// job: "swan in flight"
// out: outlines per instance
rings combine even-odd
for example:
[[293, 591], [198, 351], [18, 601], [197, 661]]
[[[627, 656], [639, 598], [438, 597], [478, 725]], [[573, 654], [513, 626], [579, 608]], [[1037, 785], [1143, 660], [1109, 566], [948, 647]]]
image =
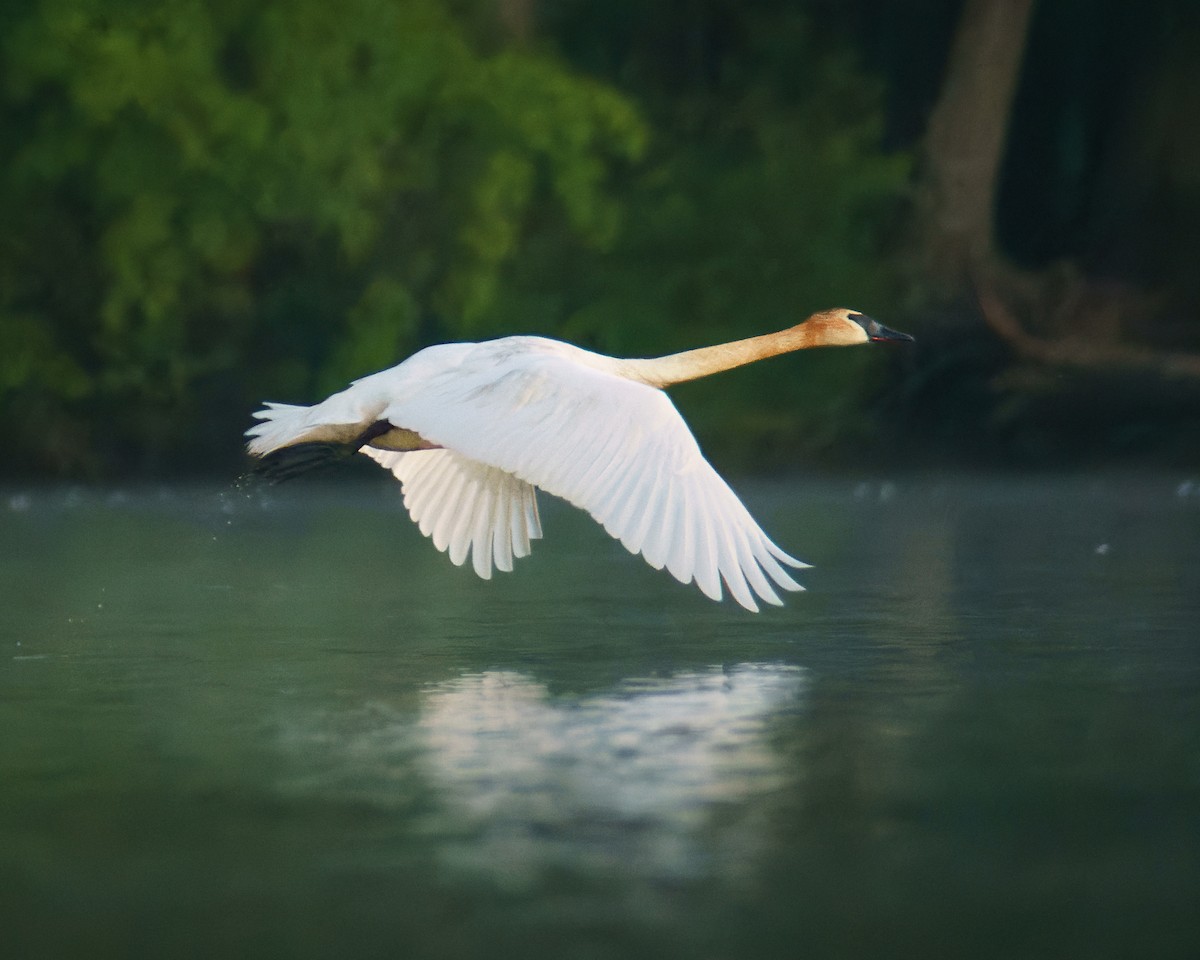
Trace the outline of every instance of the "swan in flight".
[[586, 511], [631, 552], [719, 601], [723, 583], [737, 603], [756, 612], [757, 600], [782, 604], [772, 585], [788, 590], [802, 589], [782, 567], [808, 567], [783, 551], [766, 536], [732, 490], [705, 459], [685, 422], [663, 390], [670, 386], [799, 349], [913, 340], [856, 311], [834, 308], [783, 331], [652, 359], [617, 359], [544, 337], [512, 336], [479, 343], [451, 343], [427, 347], [392, 368], [362, 378], [312, 407], [268, 402], [247, 434], [249, 454], [266, 459], [258, 471], [279, 480], [328, 459], [361, 451], [401, 481], [405, 507], [422, 532], [458, 566], [471, 554], [474, 570], [484, 580], [530, 552], [530, 540], [542, 537], [534, 489], [540, 488]]

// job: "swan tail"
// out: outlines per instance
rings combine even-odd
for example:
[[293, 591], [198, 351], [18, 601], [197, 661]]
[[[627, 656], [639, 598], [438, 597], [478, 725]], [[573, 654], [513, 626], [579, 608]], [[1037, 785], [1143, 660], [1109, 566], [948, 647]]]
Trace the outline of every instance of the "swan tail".
[[250, 476], [274, 483], [290, 479], [302, 473], [347, 459], [367, 443], [392, 429], [386, 421], [352, 422], [353, 415], [340, 408], [328, 409], [327, 402], [313, 406], [268, 403], [253, 415], [258, 422], [246, 431], [248, 453], [260, 460], [250, 472]]
[[246, 431], [248, 453], [254, 456], [264, 457], [280, 449], [302, 441], [306, 433], [310, 432], [313, 407], [269, 402], [252, 416], [258, 421]]

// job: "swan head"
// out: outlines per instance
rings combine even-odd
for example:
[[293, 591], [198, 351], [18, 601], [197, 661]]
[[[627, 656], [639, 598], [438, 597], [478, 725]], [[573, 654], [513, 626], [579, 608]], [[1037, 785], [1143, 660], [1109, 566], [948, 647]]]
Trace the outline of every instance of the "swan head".
[[887, 328], [872, 317], [858, 311], [844, 308], [837, 308], [812, 315], [803, 325], [818, 336], [821, 345], [844, 346], [885, 342], [911, 342], [915, 340], [911, 335]]

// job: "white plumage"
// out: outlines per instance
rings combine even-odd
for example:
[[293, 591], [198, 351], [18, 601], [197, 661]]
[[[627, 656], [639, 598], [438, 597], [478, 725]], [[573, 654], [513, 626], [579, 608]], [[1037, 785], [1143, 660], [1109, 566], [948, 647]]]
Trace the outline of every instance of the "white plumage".
[[[405, 507], [422, 532], [458, 566], [471, 556], [475, 573], [487, 580], [494, 567], [507, 572], [542, 534], [534, 487], [538, 487], [588, 512], [631, 552], [684, 583], [693, 581], [710, 598], [721, 599], [723, 583], [741, 606], [757, 611], [758, 601], [781, 604], [775, 588], [802, 589], [783, 568], [808, 566], [785, 553], [766, 536], [731, 489], [704, 458], [683, 419], [660, 386], [813, 343], [794, 343], [799, 326], [783, 333], [653, 360], [619, 360], [539, 337], [511, 337], [475, 344], [447, 344], [424, 349], [395, 367], [363, 378], [311, 408], [269, 403], [248, 432], [250, 453], [261, 456], [305, 443], [350, 444], [392, 472], [402, 484]], [[854, 320], [858, 338], [824, 342], [868, 342], [861, 320]], [[791, 341], [767, 343], [791, 333]]]

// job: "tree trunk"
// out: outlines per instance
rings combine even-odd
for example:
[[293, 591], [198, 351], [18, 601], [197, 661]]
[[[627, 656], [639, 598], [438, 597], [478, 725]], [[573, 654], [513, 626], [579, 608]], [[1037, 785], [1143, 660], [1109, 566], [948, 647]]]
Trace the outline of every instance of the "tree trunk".
[[944, 292], [952, 296], [966, 290], [971, 274], [992, 258], [994, 238], [994, 208], [997, 183], [1034, 0], [967, 0], [954, 38], [941, 94], [932, 114], [925, 144], [925, 178], [922, 216], [928, 275]]
[[975, 299], [979, 312], [952, 310], [955, 323], [974, 323], [978, 317], [1021, 358], [1041, 365], [1157, 375], [1169, 379], [1200, 377], [1200, 355], [1184, 351], [1158, 350], [1125, 341], [1122, 330], [1128, 320], [1153, 313], [1156, 300], [1125, 286], [1098, 282], [1079, 273], [1077, 266], [1067, 262], [1031, 275], [1006, 264], [995, 248], [995, 211], [998, 177], [1005, 150], [1009, 122], [1035, 0], [966, 0], [950, 53], [945, 81], [926, 133], [921, 222], [925, 277], [947, 302]]
[[502, 29], [510, 42], [518, 46], [525, 46], [532, 37], [535, 19], [535, 0], [498, 0], [497, 15]]

